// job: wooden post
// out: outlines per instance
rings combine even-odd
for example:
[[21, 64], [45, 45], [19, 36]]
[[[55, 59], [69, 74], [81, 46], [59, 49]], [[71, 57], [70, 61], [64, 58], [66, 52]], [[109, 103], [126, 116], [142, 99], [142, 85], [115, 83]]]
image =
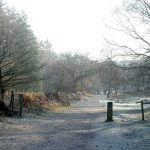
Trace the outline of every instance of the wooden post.
[[106, 121], [109, 122], [113, 121], [113, 102], [107, 102], [107, 117]]
[[143, 99], [141, 102], [141, 107], [142, 117], [142, 121], [146, 120], [144, 118], [144, 112], [143, 103]]
[[19, 97], [20, 107], [20, 111], [19, 116], [22, 117], [22, 113], [23, 101], [23, 95], [21, 93]]
[[14, 109], [14, 93], [15, 92], [11, 91], [11, 98], [10, 105], [10, 109], [13, 113]]

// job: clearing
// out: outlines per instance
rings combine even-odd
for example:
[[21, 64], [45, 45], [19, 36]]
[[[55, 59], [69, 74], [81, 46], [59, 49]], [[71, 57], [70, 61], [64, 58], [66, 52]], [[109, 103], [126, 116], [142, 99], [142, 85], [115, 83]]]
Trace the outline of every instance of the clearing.
[[[133, 101], [128, 104], [122, 101], [114, 104], [114, 122], [104, 122], [106, 119], [106, 101], [103, 95], [98, 95], [96, 96], [86, 97], [84, 100], [72, 103], [70, 108], [67, 109], [60, 112], [49, 112], [38, 115], [29, 114], [22, 118], [1, 118], [0, 127], [0, 150], [135, 150], [150, 150], [150, 128], [149, 130], [150, 124], [149, 111], [145, 113], [147, 121], [141, 121], [140, 106]], [[137, 98], [130, 98], [134, 100]], [[125, 98], [129, 100], [129, 97]]]

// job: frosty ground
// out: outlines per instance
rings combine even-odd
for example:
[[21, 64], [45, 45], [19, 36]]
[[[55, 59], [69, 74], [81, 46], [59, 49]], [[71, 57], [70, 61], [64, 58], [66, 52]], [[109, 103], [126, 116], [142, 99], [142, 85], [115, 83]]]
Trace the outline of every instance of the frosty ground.
[[[150, 117], [149, 108], [145, 108], [146, 114], [146, 121], [141, 121], [140, 105], [135, 103], [141, 98], [133, 96], [121, 96], [112, 99], [118, 101], [114, 105], [114, 122], [105, 122], [106, 118], [106, 99], [103, 95], [97, 95], [84, 98], [84, 100], [72, 103], [70, 107], [59, 112], [50, 112], [42, 113], [39, 115], [28, 114], [21, 118], [1, 118], [0, 127], [0, 150], [53, 150], [135, 150], [150, 150], [150, 141], [149, 143], [150, 135]], [[144, 106], [147, 107], [148, 105]]]

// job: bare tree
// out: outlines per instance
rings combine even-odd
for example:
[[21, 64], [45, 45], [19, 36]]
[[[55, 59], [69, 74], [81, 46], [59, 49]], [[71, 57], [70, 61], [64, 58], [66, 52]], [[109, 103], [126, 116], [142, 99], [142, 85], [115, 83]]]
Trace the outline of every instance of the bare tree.
[[57, 56], [53, 62], [54, 63], [50, 62], [50, 64], [52, 63], [49, 68], [46, 72], [48, 79], [45, 81], [48, 82], [44, 85], [46, 86], [45, 91], [49, 92], [53, 92], [57, 93], [60, 91], [68, 91], [68, 92], [72, 91], [83, 90], [87, 89], [88, 83], [91, 77], [97, 73], [96, 68], [98, 65], [96, 66], [97, 63], [91, 60], [86, 56], [88, 55], [83, 55], [75, 53], [76, 54], [65, 53], [67, 54], [57, 55]]
[[[145, 86], [145, 80], [149, 81], [148, 80], [148, 78], [150, 67], [149, 68], [150, 60], [150, 43], [149, 39], [150, 29], [150, 1], [148, 0], [136, 0], [128, 1], [130, 0], [125, 0], [122, 6], [122, 8], [117, 9], [114, 13], [114, 25], [108, 25], [109, 28], [121, 34], [121, 36], [124, 36], [126, 40], [122, 41], [122, 40], [115, 41], [111, 40], [106, 40], [109, 45], [112, 52], [114, 52], [113, 56], [108, 58], [114, 65], [115, 66], [121, 68], [125, 70], [129, 70], [129, 75], [130, 77], [128, 78], [132, 84], [132, 86], [136, 86], [138, 90], [141, 86]], [[117, 62], [116, 64], [114, 61], [119, 58], [119, 59], [124, 58], [130, 63], [125, 64]]]
[[[150, 2], [146, 0], [135, 0], [131, 1], [125, 1], [121, 10], [119, 9], [116, 10], [114, 16], [115, 14], [115, 26], [109, 26], [109, 28], [110, 28], [124, 34], [129, 37], [129, 39], [133, 41], [135, 43], [133, 44], [128, 44], [130, 43], [125, 41], [125, 43], [119, 44], [121, 42], [112, 42], [107, 40], [107, 41], [111, 46], [112, 49], [122, 50], [122, 54], [123, 55], [119, 54], [119, 57], [121, 56], [125, 57], [129, 56], [135, 59], [136, 60], [143, 60], [148, 59], [148, 61], [150, 57], [149, 56], [150, 52], [149, 47], [150, 47], [149, 36], [150, 26], [149, 28], [150, 12]], [[147, 67], [149, 66], [145, 66], [145, 64], [144, 62], [143, 67]], [[114, 57], [118, 56], [118, 55], [114, 56]]]

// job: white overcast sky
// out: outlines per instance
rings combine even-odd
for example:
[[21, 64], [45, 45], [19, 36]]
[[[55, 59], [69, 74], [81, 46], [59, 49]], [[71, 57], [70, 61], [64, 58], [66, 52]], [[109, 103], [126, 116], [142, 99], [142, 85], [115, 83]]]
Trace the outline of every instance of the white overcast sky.
[[109, 17], [112, 11], [115, 7], [121, 4], [122, 0], [4, 0], [10, 7], [14, 7], [18, 11], [25, 11], [28, 17], [28, 21], [38, 39], [43, 40], [49, 39], [53, 46], [53, 50], [58, 53], [69, 51], [75, 51], [86, 52], [90, 54], [91, 56], [95, 57], [99, 55], [99, 52], [102, 47], [103, 41], [103, 36], [105, 35], [106, 31], [104, 24], [106, 18], [110, 18]]

